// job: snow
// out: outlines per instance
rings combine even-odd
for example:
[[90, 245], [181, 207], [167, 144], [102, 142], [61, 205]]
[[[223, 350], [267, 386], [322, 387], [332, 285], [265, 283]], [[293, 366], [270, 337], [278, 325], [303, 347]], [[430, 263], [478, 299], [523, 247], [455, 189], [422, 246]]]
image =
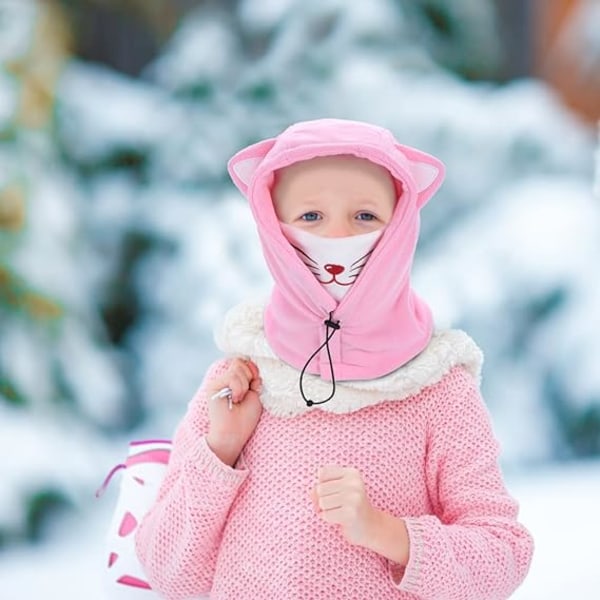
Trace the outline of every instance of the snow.
[[[14, 78], [6, 73], [0, 71], [0, 130], [8, 123], [15, 113], [18, 99], [18, 88]], [[0, 180], [1, 182], [2, 172], [0, 169]]]
[[[488, 323], [479, 330], [487, 337], [477, 336], [477, 340], [488, 352], [486, 357], [493, 367], [485, 372], [483, 384], [486, 398], [490, 403], [501, 441], [508, 449], [507, 460], [513, 464], [523, 460], [540, 460], [552, 453], [557, 441], [554, 424], [548, 413], [548, 390], [544, 386], [544, 373], [550, 364], [556, 376], [568, 388], [571, 407], [582, 410], [600, 384], [598, 369], [591, 366], [600, 362], [600, 351], [589, 331], [600, 331], [600, 317], [594, 308], [600, 301], [598, 287], [590, 285], [589, 274], [594, 271], [595, 257], [600, 256], [600, 222], [597, 203], [590, 194], [590, 183], [571, 177], [545, 175], [526, 178], [501, 188], [490, 196], [490, 201], [464, 219], [460, 227], [438, 236], [423, 253], [414, 275], [415, 286], [423, 296], [429, 299], [439, 326], [449, 326], [468, 314], [470, 321], [467, 330], [480, 328], [474, 323]], [[548, 299], [568, 289], [553, 317], [535, 326], [536, 330], [530, 334], [527, 361], [514, 361], [515, 347], [522, 331], [519, 312], [531, 310], [527, 303]]]
[[[600, 408], [599, 287], [593, 279], [600, 257], [600, 145], [593, 158], [593, 136], [542, 83], [526, 79], [501, 86], [463, 81], [436, 65], [431, 49], [456, 60], [440, 39], [417, 27], [418, 12], [410, 2], [318, 0], [245, 0], [229, 15], [208, 10], [191, 13], [142, 79], [131, 79], [99, 66], [72, 60], [65, 65], [57, 92], [57, 132], [21, 132], [0, 146], [0, 187], [15, 181], [27, 183], [28, 225], [20, 239], [2, 240], [2, 257], [28, 283], [60, 301], [69, 314], [55, 339], [17, 317], [1, 322], [0, 371], [30, 403], [14, 409], [0, 397], [0, 452], [11, 459], [0, 462], [0, 532], [21, 533], [32, 493], [57, 488], [74, 506], [68, 517], [53, 519], [43, 544], [28, 546], [10, 543], [0, 553], [0, 600], [102, 598], [99, 581], [104, 563], [102, 542], [115, 492], [96, 502], [91, 494], [105, 473], [96, 473], [98, 463], [109, 464], [121, 442], [106, 435], [137, 409], [149, 434], [171, 430], [215, 353], [211, 330], [226, 308], [268, 290], [270, 283], [248, 206], [226, 178], [225, 162], [239, 147], [275, 133], [294, 120], [330, 116], [364, 119], [390, 128], [402, 141], [438, 155], [448, 165], [445, 185], [425, 209], [413, 282], [432, 307], [439, 327], [463, 326], [486, 352], [483, 385], [509, 470], [508, 485], [522, 504], [522, 520], [533, 532], [538, 546], [530, 575], [515, 599], [598, 598], [600, 462], [548, 463], [574, 453], [580, 440], [561, 437], [586, 425], [585, 416]], [[0, 132], [13, 126], [22, 81], [3, 65], [27, 53], [36, 3], [22, 0], [0, 0]], [[448, 4], [457, 24], [469, 30], [462, 41], [454, 40], [471, 68], [496, 53], [489, 1], [467, 0]], [[108, 341], [97, 312], [113, 288], [124, 284], [123, 275], [139, 303], [137, 320], [118, 348]], [[590, 48], [589, 61], [598, 60], [598, 0], [588, 0], [575, 37]], [[135, 235], [150, 241], [133, 269], [122, 273], [123, 247]], [[563, 404], [561, 413], [550, 406], [549, 373]], [[122, 155], [140, 159], [138, 170], [122, 166]], [[535, 315], [555, 299], [552, 311]], [[595, 198], [591, 194], [595, 162]]]
[[509, 480], [509, 489], [521, 502], [521, 519], [534, 535], [536, 548], [530, 573], [524, 584], [513, 596], [514, 600], [549, 600], [571, 598], [578, 600], [596, 600], [600, 594], [600, 572], [597, 567], [600, 554], [600, 521], [597, 516], [600, 499], [600, 462], [582, 463], [565, 466], [553, 466]]
[[[208, 20], [192, 15], [186, 19], [169, 42], [163, 54], [148, 71], [168, 89], [174, 89], [180, 87], [197, 87], [201, 84], [209, 82], [213, 78], [232, 66], [232, 59], [235, 55], [237, 45], [233, 35], [222, 22], [215, 20]], [[207, 61], [205, 56], [210, 56], [211, 60]]]
[[598, 144], [594, 153], [595, 163], [596, 163], [594, 171], [594, 194], [597, 200], [600, 204], [600, 121], [598, 121]]
[[[562, 600], [567, 597], [579, 600], [596, 600], [600, 586], [600, 573], [597, 562], [600, 551], [600, 520], [596, 517], [600, 502], [600, 461], [574, 463], [522, 472], [508, 476], [508, 488], [521, 504], [521, 519], [534, 535], [536, 550], [530, 573], [521, 588], [512, 596], [513, 600]], [[118, 486], [113, 486], [113, 493], [109, 492], [97, 501], [90, 496], [90, 504], [95, 502], [93, 510], [55, 526], [50, 541], [44, 545], [11, 550], [8, 554], [0, 555], [0, 599], [5, 600], [35, 600], [43, 598], [66, 600], [113, 600], [103, 592], [103, 576], [104, 560], [103, 539], [109, 524], [111, 510], [115, 502], [114, 490]]]
[[36, 4], [30, 0], [3, 0], [0, 6], [0, 63], [7, 62], [23, 55], [27, 50], [35, 22], [34, 15], [37, 9]]
[[138, 81], [132, 86], [128, 79], [106, 68], [91, 64], [84, 65], [73, 59], [61, 77], [64, 101], [58, 108], [62, 119], [62, 133], [72, 152], [81, 162], [101, 159], [115, 147], [143, 149], [157, 143], [168, 134], [168, 117], [174, 105], [167, 103], [167, 97], [154, 87]]
[[239, 17], [251, 31], [262, 31], [272, 29], [277, 26], [285, 15], [295, 3], [294, 0], [241, 0], [238, 10]]
[[[359, 45], [342, 40], [350, 52], [335, 57], [330, 79], [308, 103], [309, 112], [366, 119], [391, 128], [403, 141], [439, 155], [448, 167], [443, 189], [424, 210], [423, 231], [415, 266], [414, 285], [432, 306], [439, 326], [459, 326], [468, 330], [483, 347], [492, 368], [485, 374], [486, 396], [499, 419], [501, 440], [510, 437], [515, 426], [522, 434], [510, 460], [539, 460], [553, 455], [555, 426], [545, 407], [544, 374], [560, 365], [562, 380], [570, 379], [561, 351], [567, 347], [577, 353], [579, 374], [570, 403], [591, 398], [598, 388], [594, 339], [578, 324], [577, 311], [594, 306], [596, 296], [587, 276], [599, 257], [598, 204], [591, 199], [592, 136], [541, 82], [519, 81], [500, 87], [487, 84], [466, 84], [455, 77], [438, 71], [397, 70], [393, 61], [377, 60]], [[194, 51], [207, 24], [192, 18], [148, 74], [156, 79], [138, 82], [75, 62], [65, 75], [61, 94], [63, 109], [74, 120], [64, 131], [66, 145], [75, 144], [72, 155], [102, 161], [127, 143], [146, 148], [143, 183], [113, 170], [89, 178], [86, 193], [93, 199], [85, 213], [97, 251], [91, 272], [102, 267], [107, 276], [118, 267], [119, 247], [128, 232], [141, 233], [152, 241], [150, 249], [138, 260], [132, 282], [144, 306], [134, 329], [128, 332], [127, 344], [136, 361], [135, 378], [148, 410], [155, 410], [169, 397], [181, 403], [198, 383], [199, 375], [215, 354], [211, 329], [225, 309], [249, 295], [268, 291], [269, 282], [245, 201], [223, 182], [226, 161], [243, 143], [269, 134], [275, 125], [273, 113], [256, 106], [256, 116], [242, 124], [245, 107], [217, 73], [211, 81], [220, 101], [191, 103], [170, 97], [159, 87], [188, 86], [187, 76], [162, 67]], [[561, 288], [569, 291], [568, 301], [559, 313], [563, 320], [550, 319], [535, 337], [526, 331], [526, 341], [541, 349], [542, 337], [564, 340], [564, 346], [540, 363], [515, 360], [515, 346], [520, 343], [518, 312], [526, 319], [530, 308]], [[247, 71], [248, 80], [265, 76], [285, 77], [286, 61], [296, 62], [297, 41], [287, 40], [284, 54], [272, 52]], [[121, 99], [121, 108], [103, 112], [105, 94]], [[297, 23], [285, 27], [275, 45], [294, 34]], [[161, 106], [165, 108], [146, 131], [144, 121]], [[519, 414], [525, 403], [536, 418], [523, 420]], [[503, 386], [508, 376], [514, 384], [509, 399]], [[286, 108], [292, 121], [298, 109], [293, 100]], [[93, 87], [98, 94], [88, 103], [85, 90]], [[139, 114], [121, 127], [136, 106]], [[283, 101], [290, 102], [295, 93], [293, 87]], [[167, 378], [162, 368], [173, 365]], [[91, 86], [97, 76], [102, 85]]]
[[[0, 472], [2, 481], [0, 488], [0, 530], [12, 532], [14, 528], [25, 519], [28, 508], [27, 501], [41, 489], [59, 491], [66, 502], [76, 506], [86, 506], [85, 498], [90, 487], [96, 485], [98, 476], [93, 470], [99, 462], [99, 457], [109, 455], [108, 442], [101, 442], [91, 437], [86, 427], [73, 418], [56, 422], [50, 419], [47, 412], [32, 416], [21, 410], [12, 408], [2, 403], [0, 407], [0, 421], [11, 426], [3, 429], [0, 447], [3, 458]], [[0, 598], [4, 598], [0, 585]], [[0, 563], [5, 556], [0, 553]]]

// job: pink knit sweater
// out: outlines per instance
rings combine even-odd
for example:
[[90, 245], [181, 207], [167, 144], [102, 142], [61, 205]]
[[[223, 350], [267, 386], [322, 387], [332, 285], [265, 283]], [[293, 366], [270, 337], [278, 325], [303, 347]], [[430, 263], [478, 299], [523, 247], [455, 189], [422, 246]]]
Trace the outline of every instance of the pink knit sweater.
[[[169, 600], [209, 595], [213, 600], [328, 599], [371, 599], [488, 600], [508, 598], [526, 576], [532, 553], [532, 539], [524, 527], [517, 522], [517, 504], [506, 492], [498, 464], [498, 449], [476, 379], [463, 365], [451, 367], [438, 381], [405, 398], [366, 403], [362, 409], [339, 413], [316, 408], [285, 417], [267, 408], [235, 469], [222, 464], [207, 446], [204, 436], [208, 427], [205, 395], [201, 386], [176, 432], [171, 461], [156, 504], [141, 524], [136, 538], [138, 554], [152, 587]], [[371, 504], [406, 520], [410, 541], [410, 561], [405, 569], [366, 549], [348, 544], [337, 527], [323, 522], [315, 512], [311, 497], [318, 467], [328, 464], [357, 467], [362, 473]], [[224, 361], [211, 368], [208, 378], [224, 369]]]

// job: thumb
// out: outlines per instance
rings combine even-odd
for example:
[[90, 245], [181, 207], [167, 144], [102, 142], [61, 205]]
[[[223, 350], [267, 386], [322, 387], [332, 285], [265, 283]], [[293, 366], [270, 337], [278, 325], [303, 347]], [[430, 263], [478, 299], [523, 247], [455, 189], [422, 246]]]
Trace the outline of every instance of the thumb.
[[313, 505], [313, 507], [316, 513], [320, 512], [318, 497], [316, 490], [316, 486], [311, 489], [311, 497]]

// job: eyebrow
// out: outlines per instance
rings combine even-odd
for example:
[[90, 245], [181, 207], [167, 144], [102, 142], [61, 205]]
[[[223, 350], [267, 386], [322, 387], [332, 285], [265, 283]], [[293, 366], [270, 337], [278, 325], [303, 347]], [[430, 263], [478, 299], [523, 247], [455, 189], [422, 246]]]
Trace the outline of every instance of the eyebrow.
[[[381, 196], [376, 200], [372, 198], [357, 198], [357, 202], [362, 206], [374, 208], [380, 208], [378, 200], [384, 200], [387, 202], [388, 199]], [[391, 206], [395, 206], [395, 199]]]

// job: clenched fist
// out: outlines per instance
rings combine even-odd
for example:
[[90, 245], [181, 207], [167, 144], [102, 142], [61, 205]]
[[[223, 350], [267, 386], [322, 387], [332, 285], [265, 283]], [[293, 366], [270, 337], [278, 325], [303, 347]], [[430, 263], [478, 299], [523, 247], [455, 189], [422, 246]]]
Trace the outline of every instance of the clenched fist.
[[326, 522], [339, 525], [345, 537], [350, 543], [363, 546], [367, 545], [378, 514], [369, 501], [361, 473], [355, 468], [332, 466], [325, 466], [318, 470], [318, 482], [314, 489], [314, 498], [315, 506], [321, 518]]
[[325, 466], [318, 470], [317, 478], [318, 482], [312, 492], [315, 508], [321, 518], [325, 521], [339, 526], [344, 536], [349, 543], [367, 548], [400, 565], [407, 566], [410, 554], [410, 542], [406, 522], [401, 518], [376, 508], [370, 503], [361, 473], [357, 468], [333, 466]]

